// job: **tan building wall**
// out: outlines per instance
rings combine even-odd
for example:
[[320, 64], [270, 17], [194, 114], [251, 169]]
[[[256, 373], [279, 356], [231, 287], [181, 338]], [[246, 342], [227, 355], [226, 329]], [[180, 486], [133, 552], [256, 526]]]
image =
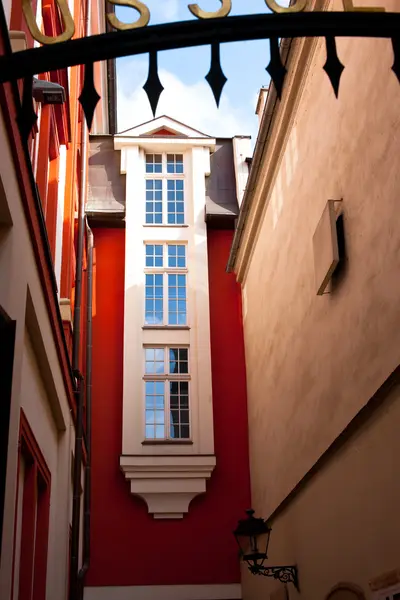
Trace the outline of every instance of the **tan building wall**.
[[[18, 543], [18, 533], [14, 538], [14, 521], [18, 519], [16, 511], [19, 448], [19, 427], [21, 408], [25, 413], [36, 441], [40, 447], [51, 474], [51, 483], [48, 558], [47, 567], [47, 598], [66, 600], [68, 573], [69, 523], [69, 507], [72, 501], [71, 484], [71, 457], [74, 447], [74, 430], [54, 340], [32, 248], [28, 229], [2, 116], [0, 122], [0, 233], [0, 306], [16, 324], [16, 330], [6, 488], [0, 571], [0, 598], [6, 600], [16, 599], [16, 585], [11, 596], [13, 567], [18, 572], [19, 557], [17, 548], [14, 558], [14, 539]], [[21, 500], [17, 505], [21, 508]]]
[[[286, 502], [285, 512], [280, 512], [283, 502], [400, 363], [399, 292], [398, 280], [400, 269], [398, 215], [400, 176], [397, 161], [400, 151], [399, 112], [400, 86], [392, 70], [393, 52], [390, 40], [337, 39], [338, 54], [346, 68], [342, 77], [339, 100], [335, 99], [331, 85], [322, 68], [326, 59], [324, 39], [292, 41], [288, 80], [283, 99], [276, 110], [235, 268], [243, 287], [253, 507], [264, 518], [276, 513], [270, 551], [270, 564], [298, 564], [302, 595], [309, 600], [324, 599], [335, 584], [350, 580], [362, 587], [368, 598], [367, 580], [400, 565], [398, 504], [400, 488], [394, 474], [399, 465], [394, 421], [400, 412], [399, 399], [386, 400], [381, 415], [372, 413], [363, 430], [355, 431], [345, 447], [304, 484], [301, 494]], [[328, 199], [341, 200], [336, 209], [342, 211], [347, 255], [330, 294], [317, 297], [314, 274], [313, 236]], [[245, 598], [258, 599], [275, 586], [259, 578], [245, 578]], [[381, 5], [392, 11], [400, 10], [397, 0], [356, 2], [358, 6]], [[311, 1], [312, 6], [342, 8], [342, 2]], [[292, 588], [289, 597], [297, 597]]]

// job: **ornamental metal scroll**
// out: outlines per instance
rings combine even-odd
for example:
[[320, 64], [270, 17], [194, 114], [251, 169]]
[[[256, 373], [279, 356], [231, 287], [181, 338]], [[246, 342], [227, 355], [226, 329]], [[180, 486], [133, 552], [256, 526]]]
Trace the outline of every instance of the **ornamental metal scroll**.
[[[202, 2], [188, 4], [188, 8], [198, 19], [183, 22], [149, 26], [150, 12], [145, 2], [137, 0], [109, 0], [113, 5], [133, 7], [140, 15], [134, 23], [123, 23], [111, 13], [106, 16], [114, 31], [83, 38], [66, 39], [72, 37], [67, 0], [57, 0], [65, 25], [63, 43], [58, 43], [61, 39], [41, 37], [42, 47], [12, 53], [10, 47], [8, 53], [0, 58], [0, 83], [24, 79], [26, 88], [20, 119], [21, 132], [27, 135], [35, 121], [30, 89], [32, 77], [36, 74], [85, 64], [85, 76], [80, 100], [90, 130], [95, 109], [100, 97], [95, 88], [93, 74], [93, 62], [146, 53], [149, 53], [149, 74], [144, 86], [154, 115], [164, 88], [158, 74], [158, 51], [206, 45], [211, 46], [211, 67], [206, 77], [218, 105], [227, 79], [221, 66], [220, 47], [221, 43], [268, 39], [270, 44], [270, 61], [267, 68], [280, 99], [283, 92], [286, 75], [286, 68], [282, 61], [278, 38], [325, 37], [327, 59], [323, 67], [331, 82], [334, 93], [338, 96], [341, 76], [344, 68], [337, 53], [336, 37], [366, 37], [391, 39], [394, 52], [394, 61], [392, 69], [400, 82], [400, 13], [387, 13], [383, 7], [360, 7], [355, 4], [358, 0], [342, 0], [344, 12], [321, 11], [305, 11], [307, 0], [296, 0], [287, 8], [280, 6], [277, 0], [264, 0], [273, 13], [228, 17], [232, 7], [232, 0], [219, 0], [222, 6], [214, 12], [206, 12], [201, 8]], [[37, 40], [37, 25], [27, 18], [27, 24], [33, 36]], [[0, 22], [2, 30], [7, 31], [3, 8], [0, 6]], [[30, 0], [23, 0], [24, 14], [29, 15]]]

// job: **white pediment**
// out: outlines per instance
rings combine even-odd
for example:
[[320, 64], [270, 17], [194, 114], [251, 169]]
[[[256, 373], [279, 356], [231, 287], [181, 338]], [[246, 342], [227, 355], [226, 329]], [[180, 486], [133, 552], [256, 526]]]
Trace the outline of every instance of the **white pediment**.
[[165, 137], [173, 136], [189, 138], [205, 138], [212, 139], [208, 135], [201, 132], [178, 121], [168, 116], [162, 116], [119, 133], [116, 137], [131, 137], [156, 136], [164, 137], [162, 136], [165, 131]]

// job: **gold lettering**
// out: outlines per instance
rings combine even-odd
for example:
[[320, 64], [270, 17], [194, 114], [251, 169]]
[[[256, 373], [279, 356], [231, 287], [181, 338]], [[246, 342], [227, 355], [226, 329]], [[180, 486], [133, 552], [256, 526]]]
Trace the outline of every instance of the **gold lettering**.
[[192, 4], [188, 5], [189, 9], [193, 15], [200, 19], [210, 19], [214, 18], [225, 17], [229, 15], [231, 11], [232, 7], [232, 0], [220, 0], [222, 6], [219, 10], [212, 12], [205, 11], [198, 6], [198, 4]]
[[304, 10], [307, 4], [307, 0], [297, 0], [296, 4], [292, 6], [284, 7], [280, 5], [274, 0], [265, 0], [267, 5], [273, 12], [278, 13], [291, 13], [300, 12]]
[[124, 23], [118, 19], [114, 13], [108, 13], [107, 18], [112, 27], [119, 30], [127, 30], [131, 29], [140, 28], [147, 26], [150, 20], [150, 12], [147, 6], [142, 2], [138, 0], [107, 0], [111, 3], [118, 6], [126, 6], [134, 9], [139, 12], [140, 16], [136, 22], [130, 23]]
[[40, 43], [44, 45], [49, 45], [70, 40], [73, 36], [75, 31], [75, 27], [73, 18], [71, 14], [66, 0], [56, 0], [56, 1], [61, 13], [64, 25], [64, 32], [58, 36], [54, 37], [47, 36], [40, 31], [37, 25], [36, 19], [31, 4], [31, 0], [22, 0], [22, 8], [27, 26], [33, 38]]
[[343, 3], [344, 11], [349, 12], [384, 12], [387, 10], [383, 7], [355, 7], [353, 3], [353, 0], [343, 0]]

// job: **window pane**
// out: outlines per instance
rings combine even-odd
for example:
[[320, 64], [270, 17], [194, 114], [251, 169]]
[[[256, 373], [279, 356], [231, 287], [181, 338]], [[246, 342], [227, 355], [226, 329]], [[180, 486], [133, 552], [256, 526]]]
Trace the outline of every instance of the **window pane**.
[[145, 351], [145, 374], [163, 374], [165, 369], [164, 353], [164, 349], [147, 348]]
[[162, 171], [162, 155], [147, 154], [146, 157], [146, 173], [161, 173]]
[[[146, 181], [146, 224], [153, 224], [162, 223], [162, 180], [152, 179]], [[146, 170], [148, 166], [146, 162]]]
[[190, 418], [188, 402], [188, 393], [183, 393], [186, 389], [188, 392], [188, 382], [181, 382], [170, 382], [170, 437], [173, 439], [188, 439], [190, 436]]
[[181, 154], [168, 154], [167, 157], [167, 173], [176, 174], [183, 174], [184, 171], [183, 166], [183, 155]]
[[163, 245], [155, 245], [146, 245], [146, 268], [159, 267], [163, 267]]
[[167, 180], [168, 198], [168, 224], [184, 224], [184, 184], [183, 180]]
[[154, 439], [155, 437], [155, 430], [154, 426], [152, 426], [146, 425], [145, 433], [146, 439]]
[[[169, 353], [169, 374], [188, 374], [188, 353], [187, 349], [170, 348]], [[173, 392], [171, 387], [171, 393], [177, 393], [178, 389]], [[184, 393], [187, 393], [187, 388], [184, 387]], [[178, 382], [182, 384], [186, 382]], [[178, 384], [176, 382], [176, 387]]]
[[[146, 382], [145, 387], [146, 391], [145, 434], [147, 439], [162, 439], [165, 435], [165, 418], [164, 395], [164, 382]], [[146, 349], [146, 353], [149, 357], [152, 351], [154, 358], [156, 355], [156, 350], [152, 349]]]
[[[163, 289], [162, 285], [163, 281], [163, 275], [150, 274], [146, 274], [145, 279], [145, 296], [146, 300], [145, 307], [145, 324], [152, 325], [163, 324], [163, 311], [162, 307]], [[161, 303], [157, 300], [161, 298]]]
[[186, 246], [181, 244], [179, 245], [168, 245], [168, 268], [186, 268]]
[[[176, 275], [168, 274], [168, 297], [169, 301], [168, 314], [168, 323], [172, 325], [186, 325], [187, 321], [187, 309], [186, 286], [186, 275]], [[179, 298], [178, 304], [173, 304], [169, 302], [175, 299]]]

